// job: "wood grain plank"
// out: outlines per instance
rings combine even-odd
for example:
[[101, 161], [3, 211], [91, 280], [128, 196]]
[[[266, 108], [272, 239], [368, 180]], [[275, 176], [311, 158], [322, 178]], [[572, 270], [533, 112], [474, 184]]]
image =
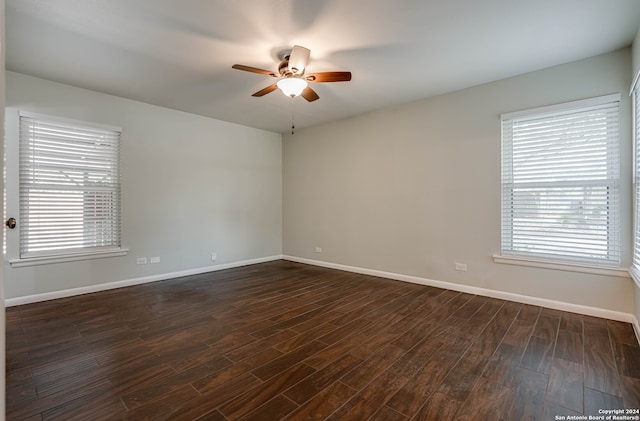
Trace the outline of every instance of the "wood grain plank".
[[412, 419], [416, 421], [448, 420], [452, 420], [456, 419], [456, 414], [463, 405], [462, 401], [457, 400], [440, 392], [432, 394], [426, 402]]
[[604, 353], [600, 352], [596, 349], [586, 349], [584, 356], [584, 386], [590, 388], [614, 395], [620, 395], [620, 377], [616, 367], [615, 359], [611, 353]]
[[583, 413], [583, 376], [582, 365], [574, 362], [560, 359], [553, 359], [549, 375], [549, 384], [547, 394], [547, 400], [558, 405], [575, 411], [579, 413]]
[[357, 390], [361, 390], [384, 370], [391, 366], [391, 365], [406, 352], [402, 349], [391, 344], [379, 349], [379, 352], [345, 374], [341, 381], [345, 384]]
[[464, 401], [469, 395], [475, 386], [480, 377], [480, 374], [483, 369], [482, 365], [477, 363], [478, 354], [469, 355], [465, 354], [465, 357], [460, 360], [457, 364], [447, 375], [437, 390], [442, 393], [458, 401]]
[[281, 395], [278, 395], [259, 407], [255, 409], [245, 416], [240, 419], [243, 421], [276, 421], [280, 420], [285, 416], [299, 407], [297, 405], [287, 398]]
[[521, 365], [525, 368], [542, 373], [547, 374], [549, 373], [550, 366], [554, 348], [554, 341], [533, 336], [532, 336], [529, 341], [521, 362]]
[[[187, 385], [170, 391], [165, 394], [159, 395], [154, 399], [150, 400], [144, 404], [135, 406], [127, 412], [127, 418], [132, 419], [171, 419], [176, 412], [176, 409], [184, 405], [191, 405], [190, 402], [201, 395], [192, 387]], [[127, 405], [130, 409], [132, 406]]]
[[456, 414], [456, 418], [461, 419], [470, 419], [495, 420], [506, 419], [507, 412], [512, 399], [512, 390], [508, 387], [487, 381], [487, 379], [482, 378], [474, 388], [465, 401], [460, 409]]
[[249, 377], [256, 380], [261, 383], [257, 378], [250, 373], [251, 370], [277, 358], [283, 354], [272, 348], [268, 348], [256, 354], [254, 358], [249, 358], [224, 369], [213, 373], [194, 381], [191, 383], [200, 393], [205, 394], [212, 390], [217, 390], [225, 384], [235, 378], [246, 374]]
[[280, 373], [289, 367], [293, 366], [298, 363], [311, 356], [322, 349], [326, 348], [326, 345], [318, 341], [314, 341], [295, 350], [283, 355], [252, 371], [255, 376], [263, 380], [266, 380]]
[[547, 375], [521, 368], [516, 374], [511, 386], [511, 397], [505, 403], [507, 409], [505, 419], [522, 420], [530, 420], [541, 419], [542, 413], [544, 409], [544, 401], [549, 379]]
[[554, 357], [575, 362], [579, 364], [582, 364], [584, 358], [583, 351], [582, 333], [561, 329], [559, 329], [555, 349]]
[[302, 405], [296, 410], [284, 418], [285, 421], [318, 421], [327, 419], [333, 413], [353, 397], [358, 392], [339, 381], [330, 386]]
[[344, 376], [363, 361], [349, 354], [348, 353], [331, 364], [320, 370], [312, 374], [308, 377], [283, 393], [288, 398], [297, 404], [301, 404], [309, 400], [314, 396]]
[[614, 354], [620, 375], [640, 379], [640, 347], [623, 343], [616, 342], [613, 346], [614, 350]]
[[51, 395], [34, 400], [28, 400], [25, 404], [19, 403], [14, 404], [10, 401], [7, 402], [7, 419], [14, 419], [18, 420], [57, 408], [61, 408], [73, 401], [83, 403], [86, 405], [90, 404], [92, 399], [97, 396], [114, 396], [113, 389], [113, 385], [106, 379], [100, 378], [89, 383], [66, 388]]
[[[130, 409], [145, 405], [149, 402], [156, 400], [157, 398], [171, 394], [176, 390], [184, 390], [184, 386], [188, 385], [193, 382], [232, 365], [225, 357], [218, 356], [201, 364], [173, 374], [159, 382], [140, 386], [126, 392], [121, 392], [121, 399], [127, 408]], [[191, 387], [190, 389], [196, 390]]]
[[605, 409], [623, 409], [624, 407], [623, 401], [620, 397], [608, 394], [589, 388], [584, 388], [584, 414], [588, 416], [599, 416], [603, 415], [598, 410]]
[[534, 326], [534, 323], [518, 320], [516, 319], [513, 323], [509, 328], [503, 339], [503, 343], [511, 345], [524, 351], [529, 341], [529, 339], [532, 334]]
[[[546, 400], [543, 410], [542, 420], [553, 420], [562, 419], [566, 419], [570, 416], [578, 417], [584, 415], [580, 412], [579, 412], [566, 408], [560, 406]], [[580, 418], [573, 418], [578, 419]]]
[[560, 324], [559, 328], [562, 329], [582, 334], [583, 330], [583, 322], [582, 315], [574, 313], [567, 312], [563, 312], [561, 316]]
[[541, 312], [541, 307], [524, 304], [521, 310], [517, 317], [518, 321], [531, 325], [535, 325], [536, 322]]
[[[302, 332], [288, 338], [280, 339], [282, 338], [277, 338], [277, 342], [273, 346], [277, 349], [283, 352], [289, 352], [297, 348], [315, 340], [324, 335], [336, 330], [336, 326], [329, 323], [321, 323]], [[286, 332], [296, 332], [295, 330], [289, 330]]]
[[326, 420], [339, 421], [357, 421], [368, 418], [380, 409], [395, 393], [399, 388], [407, 382], [408, 378], [398, 375], [390, 370], [384, 371], [375, 379], [328, 418]]
[[245, 391], [234, 399], [226, 403], [218, 408], [221, 413], [230, 420], [235, 420], [241, 418], [260, 406], [264, 404], [282, 392], [300, 381], [316, 371], [312, 368], [304, 364], [298, 364], [286, 370], [272, 378], [269, 381]]
[[92, 392], [70, 400], [52, 407], [42, 412], [42, 420], [65, 420], [78, 419], [107, 420], [123, 416], [125, 412], [125, 408], [117, 396], [103, 393], [97, 390], [93, 390]]
[[214, 410], [224, 403], [236, 398], [239, 394], [251, 389], [260, 385], [261, 383], [258, 379], [249, 373], [245, 372], [220, 383], [215, 387], [210, 387], [198, 397], [174, 405], [170, 416], [171, 421], [189, 421], [205, 417], [207, 420], [209, 416], [227, 421], [225, 417]]
[[386, 406], [383, 406], [367, 420], [370, 421], [408, 421], [409, 419], [403, 415]]
[[546, 314], [542, 313], [539, 317], [536, 324], [534, 329], [533, 336], [538, 338], [547, 340], [548, 341], [555, 342], [560, 320], [560, 317]]
[[612, 354], [612, 348], [606, 320], [583, 316], [584, 321], [583, 325], [584, 329], [584, 342], [585, 350], [589, 349], [597, 351], [601, 353], [608, 354]]
[[622, 389], [621, 393], [623, 400], [625, 408], [640, 408], [640, 379], [623, 376], [622, 375], [621, 380]]
[[413, 375], [406, 384], [401, 387], [387, 403], [386, 405], [399, 412], [410, 417], [414, 416], [422, 406], [428, 397], [432, 395], [440, 386], [450, 371], [456, 364], [459, 360], [460, 356], [454, 353], [450, 353], [445, 348], [434, 355], [421, 370]]
[[519, 368], [519, 364], [523, 354], [523, 349], [517, 347], [503, 342], [499, 346], [495, 353], [491, 357], [481, 376], [492, 383], [510, 386]]
[[638, 347], [638, 342], [635, 335], [632, 325], [629, 323], [611, 320], [607, 320], [607, 326], [612, 340], [619, 343], [624, 344], [635, 346]]

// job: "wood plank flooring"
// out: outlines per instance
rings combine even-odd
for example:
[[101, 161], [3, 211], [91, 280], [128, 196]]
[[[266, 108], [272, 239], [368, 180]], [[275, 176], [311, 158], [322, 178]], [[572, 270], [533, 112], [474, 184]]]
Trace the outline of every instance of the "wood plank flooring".
[[377, 420], [390, 421], [467, 419], [474, 420], [557, 420], [556, 416], [597, 415], [599, 409], [640, 408], [640, 349], [630, 324], [451, 291], [282, 261], [278, 261], [7, 309], [7, 420], [16, 420], [306, 420]]

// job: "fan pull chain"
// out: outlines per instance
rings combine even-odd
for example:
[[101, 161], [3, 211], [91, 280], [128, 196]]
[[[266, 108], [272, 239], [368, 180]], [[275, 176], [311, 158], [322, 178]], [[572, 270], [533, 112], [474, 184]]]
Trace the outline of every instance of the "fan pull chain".
[[291, 129], [291, 134], [294, 135], [295, 126], [294, 123], [294, 96], [291, 96], [291, 120], [292, 124]]

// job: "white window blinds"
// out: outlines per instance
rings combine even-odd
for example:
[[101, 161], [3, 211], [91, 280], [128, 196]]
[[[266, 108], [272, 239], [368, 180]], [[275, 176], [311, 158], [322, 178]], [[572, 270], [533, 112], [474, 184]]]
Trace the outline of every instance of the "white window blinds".
[[619, 145], [619, 94], [522, 112], [502, 115], [502, 254], [612, 266], [619, 266], [621, 257], [619, 191], [620, 166]]
[[119, 147], [120, 131], [26, 113], [20, 113], [19, 185], [20, 195], [20, 258], [68, 254], [120, 248], [120, 192]]

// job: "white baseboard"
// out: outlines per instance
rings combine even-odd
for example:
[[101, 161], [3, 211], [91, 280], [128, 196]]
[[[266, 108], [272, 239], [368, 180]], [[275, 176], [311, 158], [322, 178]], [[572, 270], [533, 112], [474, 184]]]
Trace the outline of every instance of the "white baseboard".
[[597, 317], [632, 323], [640, 343], [640, 326], [637, 319], [632, 314], [594, 307], [575, 304], [535, 297], [477, 287], [434, 280], [413, 276], [399, 274], [364, 268], [308, 259], [287, 255], [282, 258], [290, 261], [346, 271], [396, 280], [441, 288], [477, 295], [484, 296], [565, 311]]
[[6, 299], [5, 306], [9, 307], [56, 299], [113, 289], [142, 284], [210, 272], [250, 265], [283, 259], [282, 255], [272, 256], [222, 264], [154, 275], [149, 276], [82, 287], [26, 296]]
[[640, 324], [638, 320], [635, 316], [636, 315], [632, 315], [633, 321], [632, 320], [632, 325], [634, 329], [635, 334], [638, 341], [640, 344]]

